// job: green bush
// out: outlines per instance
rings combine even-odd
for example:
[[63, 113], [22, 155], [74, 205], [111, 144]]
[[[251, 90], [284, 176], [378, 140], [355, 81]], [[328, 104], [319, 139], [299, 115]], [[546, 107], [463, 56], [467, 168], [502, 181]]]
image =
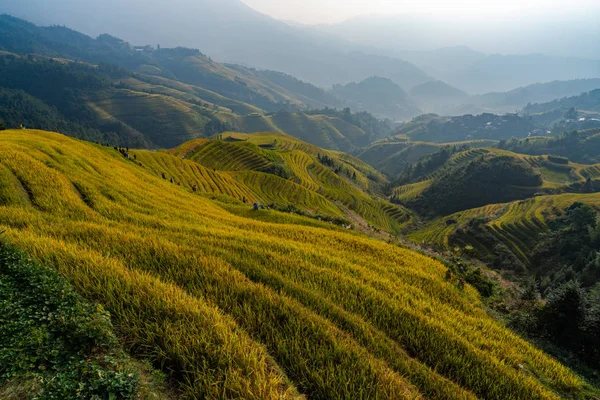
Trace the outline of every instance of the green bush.
[[119, 349], [108, 314], [100, 308], [86, 302], [54, 271], [36, 264], [22, 254], [4, 244], [0, 244], [0, 389], [21, 382], [36, 382], [35, 393], [27, 393], [33, 399], [135, 399], [139, 382], [139, 377], [126, 355]]

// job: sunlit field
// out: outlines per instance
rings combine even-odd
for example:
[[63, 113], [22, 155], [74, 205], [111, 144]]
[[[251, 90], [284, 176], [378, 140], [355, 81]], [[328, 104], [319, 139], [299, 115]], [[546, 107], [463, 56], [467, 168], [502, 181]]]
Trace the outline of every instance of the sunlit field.
[[[251, 172], [223, 172], [171, 154], [131, 151], [139, 160], [127, 160], [116, 150], [41, 131], [11, 130], [0, 133], [0, 228], [5, 239], [65, 276], [83, 296], [106, 307], [126, 348], [135, 358], [146, 359], [170, 375], [176, 387], [186, 398], [276, 399], [305, 397], [309, 399], [385, 399], [414, 398], [451, 399], [539, 399], [584, 398], [589, 389], [577, 376], [487, 315], [474, 288], [460, 286], [440, 262], [414, 252], [321, 222], [300, 217], [285, 218], [275, 210], [252, 211], [240, 197], [251, 201], [263, 195], [252, 190]], [[314, 194], [315, 177], [328, 173], [315, 167], [305, 174], [307, 158], [292, 151], [283, 156], [290, 162], [299, 178], [294, 187]], [[306, 198], [306, 202], [318, 202], [321, 210], [347, 201], [345, 185], [324, 187], [321, 197]], [[161, 171], [175, 178], [173, 183], [161, 178]]]

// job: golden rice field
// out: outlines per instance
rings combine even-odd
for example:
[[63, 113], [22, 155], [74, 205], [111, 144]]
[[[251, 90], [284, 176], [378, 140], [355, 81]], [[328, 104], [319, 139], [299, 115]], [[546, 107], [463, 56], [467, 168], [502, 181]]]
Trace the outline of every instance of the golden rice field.
[[[286, 135], [273, 133], [242, 134], [236, 133], [224, 133], [221, 140], [212, 140], [200, 139], [188, 142], [166, 153], [182, 158], [184, 163], [189, 159], [217, 173], [232, 178], [247, 188], [246, 194], [237, 196], [238, 199], [255, 200], [265, 204], [274, 203], [281, 206], [292, 205], [310, 213], [333, 217], [343, 217], [348, 210], [378, 228], [388, 231], [398, 231], [413, 221], [411, 214], [408, 210], [383, 201], [364, 192], [376, 185], [369, 177], [384, 181], [383, 177], [367, 164], [347, 154], [322, 149]], [[332, 159], [347, 172], [337, 174], [329, 167], [325, 166], [318, 161], [318, 155], [326, 155]], [[156, 153], [135, 151], [144, 160], [144, 165], [156, 165], [150, 160], [161, 156]], [[286, 179], [267, 172], [277, 166], [285, 170], [290, 176]], [[162, 161], [160, 168], [153, 167], [153, 172], [159, 174], [168, 167]], [[184, 179], [184, 183], [189, 185], [190, 179]], [[174, 176], [179, 176], [178, 171], [173, 171]], [[349, 179], [355, 173], [356, 179]]]
[[426, 180], [415, 183], [403, 185], [398, 187], [394, 189], [393, 193], [399, 200], [406, 201], [415, 199], [421, 194], [433, 183], [433, 179], [429, 179], [431, 180]]
[[[169, 374], [183, 398], [274, 399], [300, 398], [317, 399], [539, 399], [584, 398], [591, 390], [571, 371], [503, 327], [487, 315], [475, 290], [446, 280], [446, 267], [437, 261], [405, 249], [311, 220], [312, 227], [279, 222], [277, 211], [258, 211], [262, 219], [241, 217], [226, 210], [230, 206], [164, 180], [150, 170], [122, 157], [117, 151], [52, 133], [19, 130], [0, 133], [0, 227], [3, 237], [43, 263], [60, 271], [85, 298], [102, 304], [110, 313], [124, 345], [133, 356], [148, 360]], [[216, 178], [194, 163], [164, 154], [161, 162], [181, 171], [181, 180], [192, 175]]]

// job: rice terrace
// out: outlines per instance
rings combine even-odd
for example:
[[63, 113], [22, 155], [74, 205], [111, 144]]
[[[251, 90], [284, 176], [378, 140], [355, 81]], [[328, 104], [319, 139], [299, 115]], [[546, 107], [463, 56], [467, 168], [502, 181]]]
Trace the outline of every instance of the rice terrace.
[[[600, 15], [598, 4], [580, 0], [542, 5], [538, 0], [446, 6], [437, 0], [408, 4], [336, 0], [275, 2], [270, 0], [187, 0], [104, 3], [94, 0], [72, 1], [6, 0], [0, 7], [0, 400], [373, 399], [600, 400], [600, 66], [591, 15]], [[552, 40], [549, 32], [559, 32], [562, 40]]]

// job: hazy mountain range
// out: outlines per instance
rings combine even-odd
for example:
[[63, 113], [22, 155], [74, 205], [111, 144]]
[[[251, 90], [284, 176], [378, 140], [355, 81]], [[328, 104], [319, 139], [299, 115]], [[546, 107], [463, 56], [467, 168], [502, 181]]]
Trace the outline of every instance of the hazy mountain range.
[[535, 53], [586, 59], [600, 59], [600, 30], [598, 22], [598, 9], [584, 8], [573, 3], [572, 10], [558, 14], [551, 5], [541, 10], [516, 12], [507, 11], [493, 15], [462, 13], [461, 18], [449, 13], [442, 15], [438, 14], [368, 15], [356, 17], [333, 25], [319, 25], [318, 29], [355, 43], [401, 52], [420, 52], [458, 46], [465, 46], [486, 54], [512, 54], [523, 55]]
[[360, 80], [376, 75], [392, 79], [402, 87], [409, 87], [432, 79], [426, 73], [409, 63], [393, 57], [370, 55], [358, 51], [359, 47], [340, 49], [339, 42], [322, 40], [322, 35], [313, 36], [251, 9], [238, 0], [202, 0], [198, 1], [182, 0], [149, 4], [140, 0], [133, 0], [126, 3], [114, 0], [98, 1], [61, 0], [50, 5], [44, 0], [5, 0], [0, 7], [0, 12], [4, 12], [42, 24], [56, 24], [65, 25], [93, 36], [108, 32], [135, 44], [159, 44], [165, 47], [183, 46], [196, 48], [222, 62], [232, 62], [254, 67], [285, 72], [304, 80], [323, 86]]
[[[322, 87], [361, 81], [373, 76], [390, 79], [405, 90], [432, 80], [441, 80], [471, 94], [508, 90], [538, 82], [583, 78], [600, 77], [600, 61], [594, 59], [598, 53], [597, 24], [586, 24], [558, 40], [543, 39], [553, 46], [541, 46], [542, 40], [535, 36], [531, 40], [537, 51], [572, 56], [568, 58], [537, 54], [493, 55], [463, 47], [432, 49], [450, 44], [439, 38], [446, 35], [453, 45], [478, 44], [467, 39], [473, 28], [459, 30], [455, 24], [435, 25], [436, 21], [416, 18], [408, 22], [395, 19], [361, 18], [330, 26], [304, 26], [282, 22], [251, 9], [239, 0], [177, 0], [159, 3], [136, 0], [125, 2], [114, 0], [62, 0], [49, 3], [44, 0], [3, 0], [0, 11], [46, 25], [56, 24], [65, 25], [93, 36], [108, 32], [135, 44], [143, 45], [182, 46], [196, 48], [218, 61], [283, 72]], [[517, 50], [516, 37], [529, 31], [509, 28], [505, 27], [503, 43]], [[482, 28], [482, 37], [491, 38], [490, 29]], [[532, 22], [540, 32], [547, 32], [546, 25], [541, 27]], [[458, 34], [446, 34], [450, 27]], [[571, 37], [580, 32], [577, 42]]]

